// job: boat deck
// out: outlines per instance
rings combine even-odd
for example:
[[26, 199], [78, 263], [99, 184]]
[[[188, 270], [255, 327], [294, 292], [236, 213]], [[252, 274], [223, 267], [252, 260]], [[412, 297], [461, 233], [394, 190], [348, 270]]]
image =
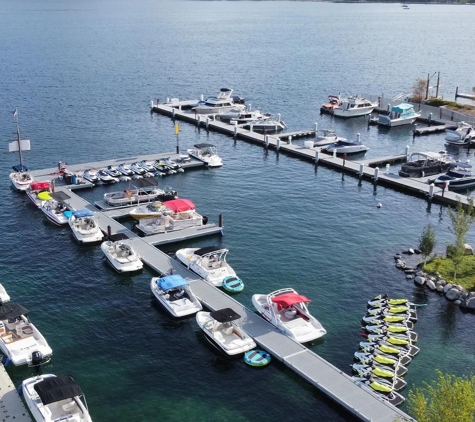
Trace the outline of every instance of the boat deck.
[[1, 420], [4, 421], [27, 422], [31, 422], [32, 420], [29, 415], [29, 413], [25, 407], [13, 383], [3, 365], [0, 365], [0, 398]]

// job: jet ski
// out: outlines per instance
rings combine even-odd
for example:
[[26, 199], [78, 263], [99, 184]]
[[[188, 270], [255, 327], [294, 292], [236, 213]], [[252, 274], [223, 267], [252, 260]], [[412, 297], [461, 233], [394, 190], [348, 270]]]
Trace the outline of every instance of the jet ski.
[[87, 170], [85, 170], [82, 175], [82, 178], [90, 182], [91, 183], [95, 184], [100, 182], [100, 180], [97, 174], [97, 171], [89, 169]]
[[98, 177], [102, 182], [107, 184], [114, 183], [118, 182], [118, 179], [106, 173], [105, 171], [101, 170], [97, 172], [97, 175]]
[[369, 325], [378, 325], [384, 323], [396, 324], [399, 323], [406, 325], [410, 329], [414, 329], [414, 323], [407, 318], [403, 316], [399, 315], [380, 315], [382, 314], [374, 316], [366, 316], [362, 318], [363, 322]]
[[184, 170], [181, 165], [180, 165], [173, 161], [169, 158], [162, 160], [162, 164], [163, 163], [176, 172], [184, 172]]
[[369, 341], [376, 341], [383, 340], [394, 345], [399, 345], [404, 346], [411, 345], [412, 341], [410, 337], [409, 336], [388, 334], [369, 334], [365, 336], [367, 337]]
[[381, 335], [390, 335], [395, 337], [406, 338], [410, 339], [413, 343], [418, 341], [418, 335], [415, 331], [410, 331], [408, 327], [401, 324], [381, 324], [379, 325], [369, 325], [363, 328], [368, 332], [374, 334]]
[[154, 168], [158, 171], [162, 173], [162, 175], [169, 175], [177, 173], [177, 171], [176, 171], [162, 161], [161, 160], [157, 160], [154, 164]]
[[372, 308], [367, 310], [366, 316], [376, 316], [380, 315], [387, 316], [401, 316], [415, 322], [417, 321], [417, 311], [414, 309], [409, 309], [408, 307], [398, 306], [400, 307], [378, 308]]
[[352, 378], [354, 381], [362, 383], [370, 387], [376, 391], [381, 392], [387, 393], [399, 391], [407, 385], [405, 381], [399, 378], [395, 378], [393, 382], [386, 379], [373, 376], [372, 374], [368, 376], [353, 376]]
[[130, 167], [124, 164], [121, 164], [117, 166], [117, 170], [123, 175], [131, 177], [135, 175], [135, 174], [130, 168]]
[[107, 166], [104, 170], [104, 172], [108, 174], [113, 177], [118, 178], [123, 175], [118, 171], [116, 167], [111, 166]]
[[143, 160], [136, 164], [140, 167], [149, 173], [155, 173], [156, 169], [154, 167], [152, 162], [150, 162], [150, 163], [145, 160]]
[[358, 363], [352, 365], [352, 370], [358, 374], [358, 376], [367, 376], [372, 374], [381, 378], [388, 378], [392, 379], [400, 377], [407, 373], [407, 368], [403, 366], [397, 366], [394, 370], [386, 366], [382, 366], [375, 364], [369, 365]]
[[363, 351], [368, 352], [373, 352], [374, 350], [378, 350], [384, 353], [393, 355], [402, 356], [408, 355], [412, 357], [416, 356], [420, 350], [418, 347], [411, 344], [405, 345], [394, 344], [385, 340], [377, 340], [372, 342], [370, 341], [365, 342], [365, 341], [360, 342], [360, 347]]
[[381, 304], [384, 304], [392, 306], [397, 306], [409, 304], [409, 303], [408, 299], [390, 299], [387, 294], [382, 294], [384, 295], [380, 295], [376, 296], [367, 303], [369, 308], [370, 307], [380, 307]]
[[141, 167], [136, 163], [131, 163], [129, 167], [134, 173], [143, 176], [145, 176], [146, 170]]
[[379, 354], [373, 355], [368, 353], [356, 352], [354, 355], [355, 360], [357, 360], [359, 364], [370, 366], [372, 365], [376, 365], [383, 368], [389, 368], [396, 372], [397, 376], [404, 376], [407, 371], [407, 367], [402, 364], [399, 359], [391, 356], [382, 354], [378, 355]]

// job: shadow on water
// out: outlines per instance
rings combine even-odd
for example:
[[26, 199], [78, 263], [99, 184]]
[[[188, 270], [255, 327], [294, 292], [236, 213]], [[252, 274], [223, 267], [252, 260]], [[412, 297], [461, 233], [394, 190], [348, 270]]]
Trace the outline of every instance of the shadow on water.
[[446, 344], [450, 344], [452, 340], [456, 335], [456, 329], [458, 318], [460, 311], [459, 307], [452, 302], [446, 301], [446, 303], [443, 303], [438, 314], [439, 325], [441, 329], [441, 339], [442, 343]]

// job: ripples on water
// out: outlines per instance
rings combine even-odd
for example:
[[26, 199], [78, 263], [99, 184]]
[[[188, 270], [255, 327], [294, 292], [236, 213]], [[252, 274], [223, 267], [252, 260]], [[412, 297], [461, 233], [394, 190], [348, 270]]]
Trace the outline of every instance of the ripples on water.
[[[2, 140], [10, 138], [15, 126], [10, 115], [18, 105], [22, 133], [32, 140], [33, 151], [24, 155], [31, 168], [53, 167], [58, 160], [73, 163], [175, 150], [176, 141], [171, 119], [149, 114], [149, 100], [170, 97], [191, 98], [214, 94], [221, 86], [230, 86], [256, 108], [281, 114], [291, 131], [319, 124], [319, 128], [335, 127], [339, 135], [354, 139], [357, 132], [370, 147], [368, 157], [401, 153], [408, 144], [411, 150], [441, 150], [444, 142], [442, 134], [412, 139], [410, 127], [382, 131], [360, 119], [342, 122], [317, 113], [326, 96], [340, 91], [392, 95], [408, 91], [415, 78], [441, 70], [444, 96], [450, 97], [456, 85], [470, 87], [470, 41], [473, 37], [473, 7], [411, 5], [409, 12], [397, 5], [343, 4], [276, 2], [76, 2], [74, 8], [64, 1], [10, 3], [1, 7], [0, 45], [2, 99], [0, 110]], [[459, 374], [473, 370], [472, 316], [463, 314], [443, 298], [419, 290], [394, 268], [393, 254], [417, 243], [423, 227], [430, 222], [437, 227], [439, 252], [451, 239], [446, 208], [322, 167], [316, 168], [309, 163], [180, 123], [180, 144], [184, 149], [198, 142], [215, 142], [225, 163], [222, 169], [189, 171], [163, 180], [197, 203], [198, 211], [216, 221], [220, 213], [224, 214], [225, 236], [167, 245], [163, 249], [172, 254], [179, 247], [216, 243], [230, 249], [229, 260], [247, 285], [239, 300], [251, 307], [251, 296], [289, 285], [312, 298], [311, 308], [329, 333], [310, 348], [345, 371], [359, 342], [360, 321], [368, 298], [383, 292], [424, 302], [417, 327], [421, 351], [406, 377], [410, 386], [432, 376], [434, 367]], [[0, 158], [5, 173], [0, 185], [5, 191], [1, 221], [5, 247], [0, 257], [2, 282], [12, 297], [31, 309], [31, 317], [54, 348], [54, 358], [42, 371], [73, 374], [85, 390], [94, 420], [103, 421], [240, 421], [275, 420], [292, 411], [302, 420], [352, 420], [349, 415], [276, 361], [261, 371], [246, 367], [241, 360], [228, 361], [207, 343], [193, 318], [174, 322], [156, 305], [149, 290], [150, 269], [133, 276], [117, 275], [104, 263], [99, 248], [78, 246], [68, 228], [55, 228], [19, 194], [10, 190], [6, 174], [16, 158], [5, 153]], [[430, 40], [429, 48], [401, 48], [400, 33], [405, 40]], [[115, 187], [100, 187], [80, 193], [92, 202]], [[16, 384], [33, 373], [29, 368], [8, 368]], [[448, 61], [433, 51], [453, 51], [455, 45], [458, 51]], [[457, 28], [457, 34], [440, 31], [440, 27]]]

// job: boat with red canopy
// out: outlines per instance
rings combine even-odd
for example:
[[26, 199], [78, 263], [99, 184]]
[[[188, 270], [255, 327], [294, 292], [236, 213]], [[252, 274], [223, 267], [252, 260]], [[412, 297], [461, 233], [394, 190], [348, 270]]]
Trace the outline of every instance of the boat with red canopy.
[[[41, 206], [48, 200], [52, 198], [47, 194], [51, 192], [51, 186], [50, 182], [46, 181], [38, 181], [30, 184], [26, 191], [29, 198], [37, 208], [41, 208]], [[45, 192], [45, 194], [38, 196], [41, 192]]]
[[175, 200], [166, 201], [162, 204], [171, 210], [175, 213], [190, 211], [195, 209], [195, 205], [191, 200], [187, 199], [173, 199]]
[[269, 322], [285, 334], [299, 343], [303, 343], [315, 340], [323, 336], [326, 332], [320, 322], [309, 313], [307, 305], [312, 301], [305, 296], [298, 294], [293, 288], [283, 288], [266, 295], [262, 294], [256, 294], [252, 296], [252, 302], [257, 311]]

